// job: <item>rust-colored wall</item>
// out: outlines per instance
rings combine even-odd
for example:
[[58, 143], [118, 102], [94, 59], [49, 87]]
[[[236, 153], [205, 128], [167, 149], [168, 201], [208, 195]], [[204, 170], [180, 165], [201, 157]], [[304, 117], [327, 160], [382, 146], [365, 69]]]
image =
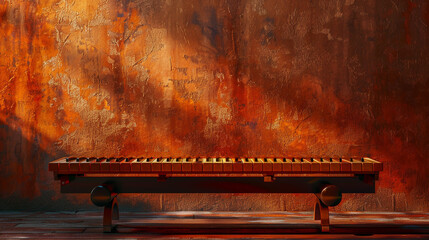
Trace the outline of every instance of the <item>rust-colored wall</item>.
[[[367, 155], [384, 162], [385, 170], [381, 173], [376, 194], [347, 195], [337, 210], [429, 210], [429, 145], [428, 119], [429, 115], [428, 47], [429, 1], [346, 0], [342, 1], [303, 1], [251, 0], [247, 1], [105, 0], [77, 1], [64, 0], [34, 1], [17, 0], [0, 2], [0, 209], [49, 209], [53, 210], [92, 209], [87, 196], [59, 194], [59, 185], [47, 170], [47, 162], [66, 155], [184, 156], [213, 155], [236, 156], [274, 156]], [[131, 195], [120, 199], [122, 208], [158, 211], [164, 210], [311, 210], [313, 196], [306, 194], [182, 194], [146, 195]]]

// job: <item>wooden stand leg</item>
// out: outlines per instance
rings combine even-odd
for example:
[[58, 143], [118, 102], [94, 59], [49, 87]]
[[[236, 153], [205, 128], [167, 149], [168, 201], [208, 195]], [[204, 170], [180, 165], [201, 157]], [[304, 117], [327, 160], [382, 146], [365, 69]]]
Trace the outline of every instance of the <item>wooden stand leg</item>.
[[114, 199], [115, 203], [113, 206], [112, 213], [112, 220], [119, 220], [119, 212], [118, 205], [116, 200], [116, 196]]
[[103, 225], [103, 232], [112, 232], [113, 228], [112, 220], [118, 220], [119, 218], [119, 213], [118, 209], [117, 200], [115, 196], [104, 208]]
[[320, 200], [316, 202], [315, 201], [314, 209], [314, 213], [313, 217], [314, 215], [314, 220], [319, 220], [321, 219], [320, 212], [319, 202]]
[[329, 232], [329, 208], [319, 199], [317, 199], [314, 209], [314, 220], [321, 220], [321, 228], [322, 232]]

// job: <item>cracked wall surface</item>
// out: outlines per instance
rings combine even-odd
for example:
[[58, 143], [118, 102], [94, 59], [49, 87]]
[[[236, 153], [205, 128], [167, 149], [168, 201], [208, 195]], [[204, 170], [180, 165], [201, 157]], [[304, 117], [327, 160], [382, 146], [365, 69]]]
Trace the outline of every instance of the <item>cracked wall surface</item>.
[[[47, 168], [50, 161], [67, 155], [98, 156], [334, 156], [356, 155], [369, 156], [385, 163], [375, 194], [348, 194], [335, 210], [410, 211], [429, 210], [429, 144], [429, 116], [428, 41], [429, 5], [427, 1], [369, 0], [284, 1], [268, 0], [236, 1], [100, 0], [85, 1], [63, 0], [31, 1], [0, 1], [0, 209], [17, 210], [63, 210], [94, 209], [87, 195], [63, 195]], [[314, 196], [303, 194], [168, 194], [126, 195], [120, 199], [121, 208], [152, 211], [189, 210], [311, 210]]]

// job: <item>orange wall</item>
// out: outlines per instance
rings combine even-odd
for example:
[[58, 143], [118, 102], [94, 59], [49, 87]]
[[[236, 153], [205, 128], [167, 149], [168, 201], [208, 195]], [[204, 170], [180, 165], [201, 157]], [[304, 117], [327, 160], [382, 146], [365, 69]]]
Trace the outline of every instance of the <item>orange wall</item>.
[[[428, 46], [429, 6], [427, 1], [346, 0], [342, 1], [288, 1], [266, 0], [239, 1], [105, 0], [77, 1], [64, 0], [34, 1], [17, 0], [0, 2], [0, 209], [92, 209], [87, 195], [80, 196], [59, 194], [59, 185], [47, 170], [47, 162], [66, 155], [105, 156], [294, 156], [359, 155], [370, 156], [383, 162], [385, 167], [377, 184], [377, 194], [348, 194], [337, 210], [429, 210], [429, 145], [428, 119], [429, 115]], [[148, 195], [129, 195], [120, 199], [123, 207], [152, 211], [167, 210], [310, 210], [314, 196], [306, 194], [193, 194], [152, 194]]]

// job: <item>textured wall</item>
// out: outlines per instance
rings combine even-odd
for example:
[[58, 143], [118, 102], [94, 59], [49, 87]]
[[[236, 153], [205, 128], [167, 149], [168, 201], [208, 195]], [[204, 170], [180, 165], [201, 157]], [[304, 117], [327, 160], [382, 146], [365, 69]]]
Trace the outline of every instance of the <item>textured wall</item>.
[[[381, 173], [376, 194], [349, 194], [336, 210], [429, 210], [429, 125], [428, 37], [429, 1], [366, 0], [321, 1], [258, 1], [101, 0], [81, 1], [63, 0], [37, 1], [0, 1], [0, 209], [95, 209], [89, 202], [89, 196], [59, 194], [59, 185], [47, 170], [47, 162], [66, 155], [107, 156], [197, 156], [201, 155], [246, 156], [280, 156], [361, 155], [370, 156], [384, 162], [385, 170]], [[314, 196], [302, 194], [152, 194], [148, 195], [130, 195], [120, 198], [122, 208], [146, 210], [310, 210]]]

